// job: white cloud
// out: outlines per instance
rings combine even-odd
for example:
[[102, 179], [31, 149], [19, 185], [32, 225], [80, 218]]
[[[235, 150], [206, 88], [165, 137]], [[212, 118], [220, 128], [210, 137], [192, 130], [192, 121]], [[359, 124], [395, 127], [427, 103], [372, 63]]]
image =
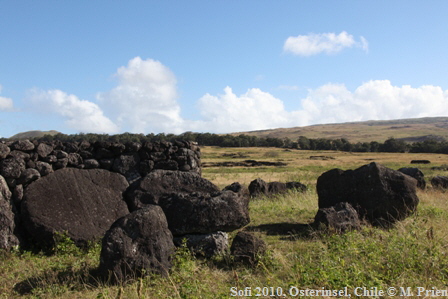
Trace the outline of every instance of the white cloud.
[[364, 37], [360, 36], [360, 41], [356, 41], [354, 37], [346, 32], [344, 31], [339, 34], [331, 33], [323, 33], [319, 34], [311, 33], [307, 35], [301, 35], [288, 37], [284, 44], [283, 49], [286, 52], [301, 56], [309, 56], [319, 54], [323, 52], [327, 54], [333, 54], [341, 51], [345, 48], [350, 48], [355, 46], [361, 48], [365, 51], [368, 51], [368, 42]]
[[53, 113], [58, 114], [67, 119], [66, 123], [70, 128], [75, 129], [81, 132], [106, 133], [116, 133], [119, 129], [111, 120], [104, 115], [102, 110], [96, 104], [86, 100], [81, 100], [74, 95], [71, 95], [59, 90], [52, 90], [44, 91], [35, 89], [30, 92], [29, 99], [36, 107], [40, 107], [44, 106], [46, 111]]
[[139, 57], [135, 57], [129, 61], [127, 66], [120, 67], [114, 76], [118, 79], [118, 86], [107, 92], [99, 93], [97, 97], [102, 106], [109, 116], [117, 121], [122, 130], [137, 133], [158, 132], [181, 133], [183, 120], [180, 116], [180, 107], [177, 102], [176, 77], [168, 68], [158, 61], [150, 59], [143, 60]]
[[208, 131], [222, 133], [265, 129], [269, 128], [301, 126], [314, 124], [348, 122], [353, 121], [378, 120], [438, 116], [448, 115], [448, 90], [444, 91], [440, 86], [427, 85], [415, 88], [408, 85], [400, 86], [393, 86], [389, 80], [373, 80], [362, 84], [353, 91], [348, 90], [343, 84], [330, 83], [309, 91], [307, 97], [300, 100], [302, 106], [300, 110], [286, 111], [282, 101], [270, 94], [259, 89], [249, 89], [247, 93], [239, 96], [235, 95], [230, 87], [226, 87], [223, 95], [214, 96], [206, 93], [198, 102], [200, 111], [204, 119], [200, 125]]
[[[12, 99], [0, 96], [0, 111], [5, 111], [14, 109], [13, 108], [13, 103]], [[0, 84], [0, 94], [1, 92], [3, 87]]]
[[247, 130], [254, 130], [265, 129], [282, 126], [288, 123], [288, 114], [284, 108], [283, 102], [270, 94], [257, 88], [249, 89], [246, 93], [239, 96], [235, 95], [230, 87], [226, 87], [222, 95], [215, 96], [208, 94], [204, 95], [198, 102], [198, 106], [203, 117], [203, 128], [215, 132], [231, 132]]

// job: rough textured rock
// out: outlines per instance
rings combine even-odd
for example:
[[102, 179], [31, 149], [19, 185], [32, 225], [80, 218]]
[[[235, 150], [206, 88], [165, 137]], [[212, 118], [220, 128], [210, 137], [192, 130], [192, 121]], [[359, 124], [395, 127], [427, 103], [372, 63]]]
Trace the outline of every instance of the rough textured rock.
[[100, 167], [100, 163], [95, 159], [88, 159], [84, 160], [85, 169], [91, 169], [98, 168]]
[[220, 190], [213, 184], [196, 173], [164, 170], [155, 170], [146, 176], [127, 192], [126, 197], [131, 212], [148, 204], [158, 204], [160, 197], [171, 193], [189, 194], [195, 192], [208, 193], [212, 193]]
[[300, 192], [306, 192], [307, 190], [307, 186], [299, 182], [287, 182], [286, 185], [287, 189], [294, 190], [296, 190]]
[[38, 170], [31, 168], [30, 168], [23, 170], [20, 177], [17, 181], [17, 184], [21, 184], [26, 186], [32, 182], [40, 178], [41, 176]]
[[133, 212], [117, 220], [106, 233], [103, 239], [99, 270], [102, 274], [120, 282], [130, 278], [140, 277], [146, 273], [154, 273], [167, 274], [171, 266], [171, 261], [174, 250], [173, 236], [168, 228], [166, 219], [162, 210], [159, 206], [149, 205], [144, 208]]
[[334, 169], [324, 173], [317, 180], [317, 188], [319, 208], [326, 208], [334, 206], [340, 202], [348, 202], [356, 209], [361, 219], [365, 219], [375, 225], [388, 226], [399, 220], [402, 220], [414, 212], [419, 202], [416, 192], [417, 181], [414, 179], [402, 173], [385, 167], [374, 162], [356, 169], [344, 171], [339, 169]]
[[19, 245], [19, 240], [14, 234], [15, 227], [14, 216], [10, 202], [11, 198], [11, 193], [5, 180], [1, 175], [0, 177], [0, 249], [9, 250], [15, 246]]
[[16, 179], [20, 177], [21, 173], [25, 170], [25, 163], [23, 160], [12, 157], [8, 157], [0, 162], [0, 175], [1, 175], [5, 178], [12, 178]]
[[191, 251], [195, 256], [209, 258], [215, 255], [223, 254], [227, 251], [229, 247], [228, 238], [228, 234], [224, 232], [214, 232], [216, 233], [204, 234], [187, 235], [180, 237], [174, 237], [174, 244], [178, 247], [183, 246], [185, 240], [186, 241], [186, 245]]
[[42, 158], [46, 157], [53, 151], [53, 147], [50, 145], [43, 143], [41, 143], [37, 146], [36, 151], [37, 153], [40, 158]]
[[3, 159], [7, 157], [11, 150], [10, 149], [6, 144], [2, 143], [0, 143], [0, 159]]
[[12, 151], [13, 150], [26, 151], [32, 151], [35, 147], [35, 145], [31, 142], [28, 140], [17, 140], [19, 141], [15, 141], [11, 146]]
[[22, 218], [26, 229], [37, 243], [44, 248], [53, 245], [53, 232], [67, 232], [69, 237], [73, 239], [78, 245], [83, 245], [87, 242], [101, 238], [115, 220], [129, 213], [126, 205], [121, 195], [129, 185], [122, 175], [99, 169], [85, 170], [70, 168], [65, 168], [54, 172], [32, 183], [25, 191], [21, 206]]
[[259, 178], [258, 178], [250, 182], [248, 189], [249, 189], [249, 191], [250, 195], [254, 197], [254, 196], [261, 195], [267, 195], [268, 193], [268, 187], [267, 183], [263, 180]]
[[[140, 178], [139, 170], [138, 167], [140, 163], [140, 159], [138, 155], [136, 154], [128, 154], [124, 155], [121, 155], [117, 158], [115, 159], [112, 168], [113, 172], [117, 172], [125, 176], [127, 180], [131, 183], [135, 181]], [[123, 151], [124, 149], [124, 144], [123, 146]]]
[[423, 190], [426, 188], [426, 182], [424, 178], [424, 174], [417, 168], [401, 168], [397, 170], [416, 179], [418, 183], [417, 182], [417, 187]]
[[278, 194], [285, 193], [287, 190], [286, 183], [278, 182], [269, 182], [268, 185], [268, 194]]
[[38, 170], [41, 176], [42, 177], [47, 175], [53, 172], [53, 170], [52, 166], [48, 163], [40, 161], [37, 161], [35, 164], [36, 169]]
[[431, 184], [434, 188], [441, 189], [448, 189], [448, 177], [446, 176], [435, 176], [435, 177], [431, 179]]
[[240, 231], [235, 237], [232, 242], [231, 249], [230, 247], [231, 253], [234, 257], [234, 261], [238, 263], [242, 263], [250, 265], [255, 265], [258, 261], [259, 256], [265, 254], [267, 248], [265, 242], [257, 237], [253, 234], [248, 232]]
[[198, 193], [194, 194], [176, 193], [164, 196], [159, 199], [159, 203], [166, 215], [169, 227], [174, 236], [179, 236], [189, 234], [204, 234], [219, 231], [229, 232], [247, 225], [250, 221], [248, 208], [249, 198], [229, 190], [212, 194], [202, 194]]
[[333, 207], [319, 209], [315, 217], [314, 222], [315, 227], [319, 227], [323, 224], [329, 229], [341, 233], [351, 230], [361, 229], [361, 222], [358, 216], [357, 212], [350, 204], [345, 202], [342, 202], [337, 204]]

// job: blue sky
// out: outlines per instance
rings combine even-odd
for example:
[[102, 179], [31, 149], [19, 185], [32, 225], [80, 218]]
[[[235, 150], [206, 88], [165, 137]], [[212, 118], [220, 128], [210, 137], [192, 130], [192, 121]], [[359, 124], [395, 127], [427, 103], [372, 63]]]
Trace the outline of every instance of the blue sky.
[[448, 116], [448, 40], [447, 1], [224, 1], [40, 1], [0, 0], [0, 136], [7, 137], [19, 132], [31, 130], [57, 130], [65, 133], [92, 132], [113, 134], [123, 132], [146, 133], [181, 133], [186, 131], [222, 133], [338, 122], [435, 116]]

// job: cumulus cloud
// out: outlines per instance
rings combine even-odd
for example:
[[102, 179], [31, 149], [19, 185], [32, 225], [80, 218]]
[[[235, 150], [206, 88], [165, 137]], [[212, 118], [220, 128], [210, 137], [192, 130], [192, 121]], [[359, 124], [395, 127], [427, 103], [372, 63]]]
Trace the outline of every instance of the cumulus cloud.
[[164, 132], [181, 133], [183, 121], [180, 115], [180, 107], [177, 102], [177, 95], [176, 78], [169, 68], [165, 66], [160, 62], [152, 59], [143, 60], [139, 57], [135, 57], [129, 61], [127, 66], [123, 66], [118, 69], [115, 75], [118, 81], [118, 85], [110, 91], [97, 94], [99, 102], [110, 117], [125, 131], [138, 133], [153, 132]]
[[69, 127], [82, 132], [103, 133], [117, 133], [119, 129], [110, 119], [105, 116], [97, 104], [86, 100], [80, 100], [77, 96], [66, 93], [60, 90], [51, 90], [45, 91], [34, 89], [29, 93], [29, 100], [36, 106], [45, 107], [45, 111], [58, 114], [66, 119], [66, 123]]
[[[0, 111], [5, 111], [14, 109], [13, 108], [13, 103], [12, 99], [0, 96]], [[2, 85], [0, 85], [0, 94], [2, 90]]]
[[311, 33], [307, 35], [301, 35], [288, 37], [284, 44], [283, 49], [286, 52], [301, 56], [309, 56], [322, 53], [331, 54], [337, 53], [341, 51], [345, 48], [357, 47], [361, 48], [365, 51], [368, 51], [368, 42], [364, 37], [360, 36], [360, 41], [356, 41], [354, 37], [346, 32], [344, 31], [338, 34], [334, 33], [321, 33], [319, 34]]
[[288, 121], [288, 114], [284, 108], [283, 102], [270, 94], [257, 88], [250, 89], [245, 93], [239, 96], [233, 93], [231, 87], [226, 87], [223, 94], [216, 96], [206, 94], [197, 102], [206, 128], [215, 132], [232, 132], [237, 131], [266, 129], [286, 124]]
[[329, 83], [315, 89], [310, 89], [305, 99], [300, 99], [301, 109], [292, 111], [286, 111], [282, 101], [269, 93], [256, 89], [249, 89], [246, 93], [239, 96], [235, 95], [230, 87], [226, 87], [222, 95], [215, 96], [207, 94], [197, 102], [203, 118], [202, 127], [210, 131], [222, 133], [265, 129], [270, 128], [301, 126], [314, 124], [348, 122], [352, 121], [381, 120], [448, 115], [448, 92], [437, 86], [427, 85], [416, 88], [407, 85], [401, 86], [393, 86], [389, 80], [373, 80], [364, 83], [353, 91], [348, 90], [343, 84]]

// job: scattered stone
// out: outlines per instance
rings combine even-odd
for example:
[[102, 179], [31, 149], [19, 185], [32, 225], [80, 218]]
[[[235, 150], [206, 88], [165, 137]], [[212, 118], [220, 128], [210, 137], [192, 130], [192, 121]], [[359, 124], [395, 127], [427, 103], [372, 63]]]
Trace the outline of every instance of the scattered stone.
[[299, 182], [287, 182], [286, 184], [286, 188], [292, 190], [296, 190], [300, 192], [306, 192], [307, 190], [307, 186]]
[[17, 184], [21, 184], [26, 186], [30, 184], [32, 182], [40, 178], [41, 176], [38, 170], [31, 168], [30, 168], [23, 170], [20, 177], [17, 181]]
[[266, 182], [260, 178], [257, 178], [250, 183], [248, 188], [249, 190], [250, 196], [254, 197], [260, 195], [267, 195], [268, 193], [268, 186]]
[[361, 223], [359, 219], [357, 211], [347, 202], [341, 202], [332, 207], [326, 208], [320, 208], [317, 213], [314, 220], [314, 225], [319, 228], [323, 223], [326, 227], [339, 233], [343, 233], [347, 231], [361, 229]]
[[324, 173], [317, 180], [317, 188], [319, 208], [328, 208], [336, 205], [341, 202], [348, 202], [356, 209], [360, 217], [367, 220], [374, 225], [385, 226], [389, 226], [398, 221], [404, 219], [415, 211], [419, 201], [416, 192], [417, 180], [400, 172], [385, 167], [375, 162], [373, 162], [357, 169], [344, 171], [339, 169], [334, 169]]
[[434, 188], [439, 189], [448, 189], [448, 177], [446, 176], [436, 176], [431, 179], [431, 184]]
[[429, 164], [432, 163], [428, 160], [413, 160], [409, 163], [414, 164]]
[[397, 170], [416, 179], [418, 183], [417, 182], [417, 187], [423, 190], [426, 188], [426, 182], [424, 178], [424, 174], [417, 168], [401, 168]]
[[117, 282], [122, 282], [129, 278], [137, 278], [150, 273], [167, 274], [172, 265], [172, 258], [175, 248], [172, 235], [168, 227], [165, 215], [159, 206], [149, 205], [144, 208], [140, 209], [117, 220], [106, 233], [102, 242], [102, 248], [100, 258], [99, 272]]
[[99, 169], [85, 170], [70, 168], [65, 168], [54, 172], [36, 181], [28, 186], [25, 191], [21, 206], [22, 219], [27, 230], [33, 238], [37, 245], [44, 249], [52, 248], [54, 244], [53, 236], [55, 232], [67, 232], [68, 236], [78, 245], [85, 245], [89, 241], [94, 241], [102, 237], [106, 231], [115, 220], [129, 213], [127, 206], [122, 197], [122, 193], [127, 189], [128, 183], [122, 175]]
[[268, 192], [270, 195], [277, 194], [285, 193], [287, 190], [286, 183], [278, 182], [269, 182], [268, 185]]
[[185, 241], [187, 247], [195, 256], [209, 258], [215, 255], [223, 254], [227, 251], [229, 247], [228, 240], [228, 234], [224, 232], [214, 232], [216, 233], [204, 234], [185, 235], [183, 236], [174, 238], [174, 244], [178, 247], [183, 246]]
[[234, 238], [230, 249], [236, 263], [240, 263], [247, 264], [253, 266], [257, 264], [260, 256], [264, 255], [266, 251], [267, 247], [265, 242], [251, 233], [247, 232], [241, 231]]

